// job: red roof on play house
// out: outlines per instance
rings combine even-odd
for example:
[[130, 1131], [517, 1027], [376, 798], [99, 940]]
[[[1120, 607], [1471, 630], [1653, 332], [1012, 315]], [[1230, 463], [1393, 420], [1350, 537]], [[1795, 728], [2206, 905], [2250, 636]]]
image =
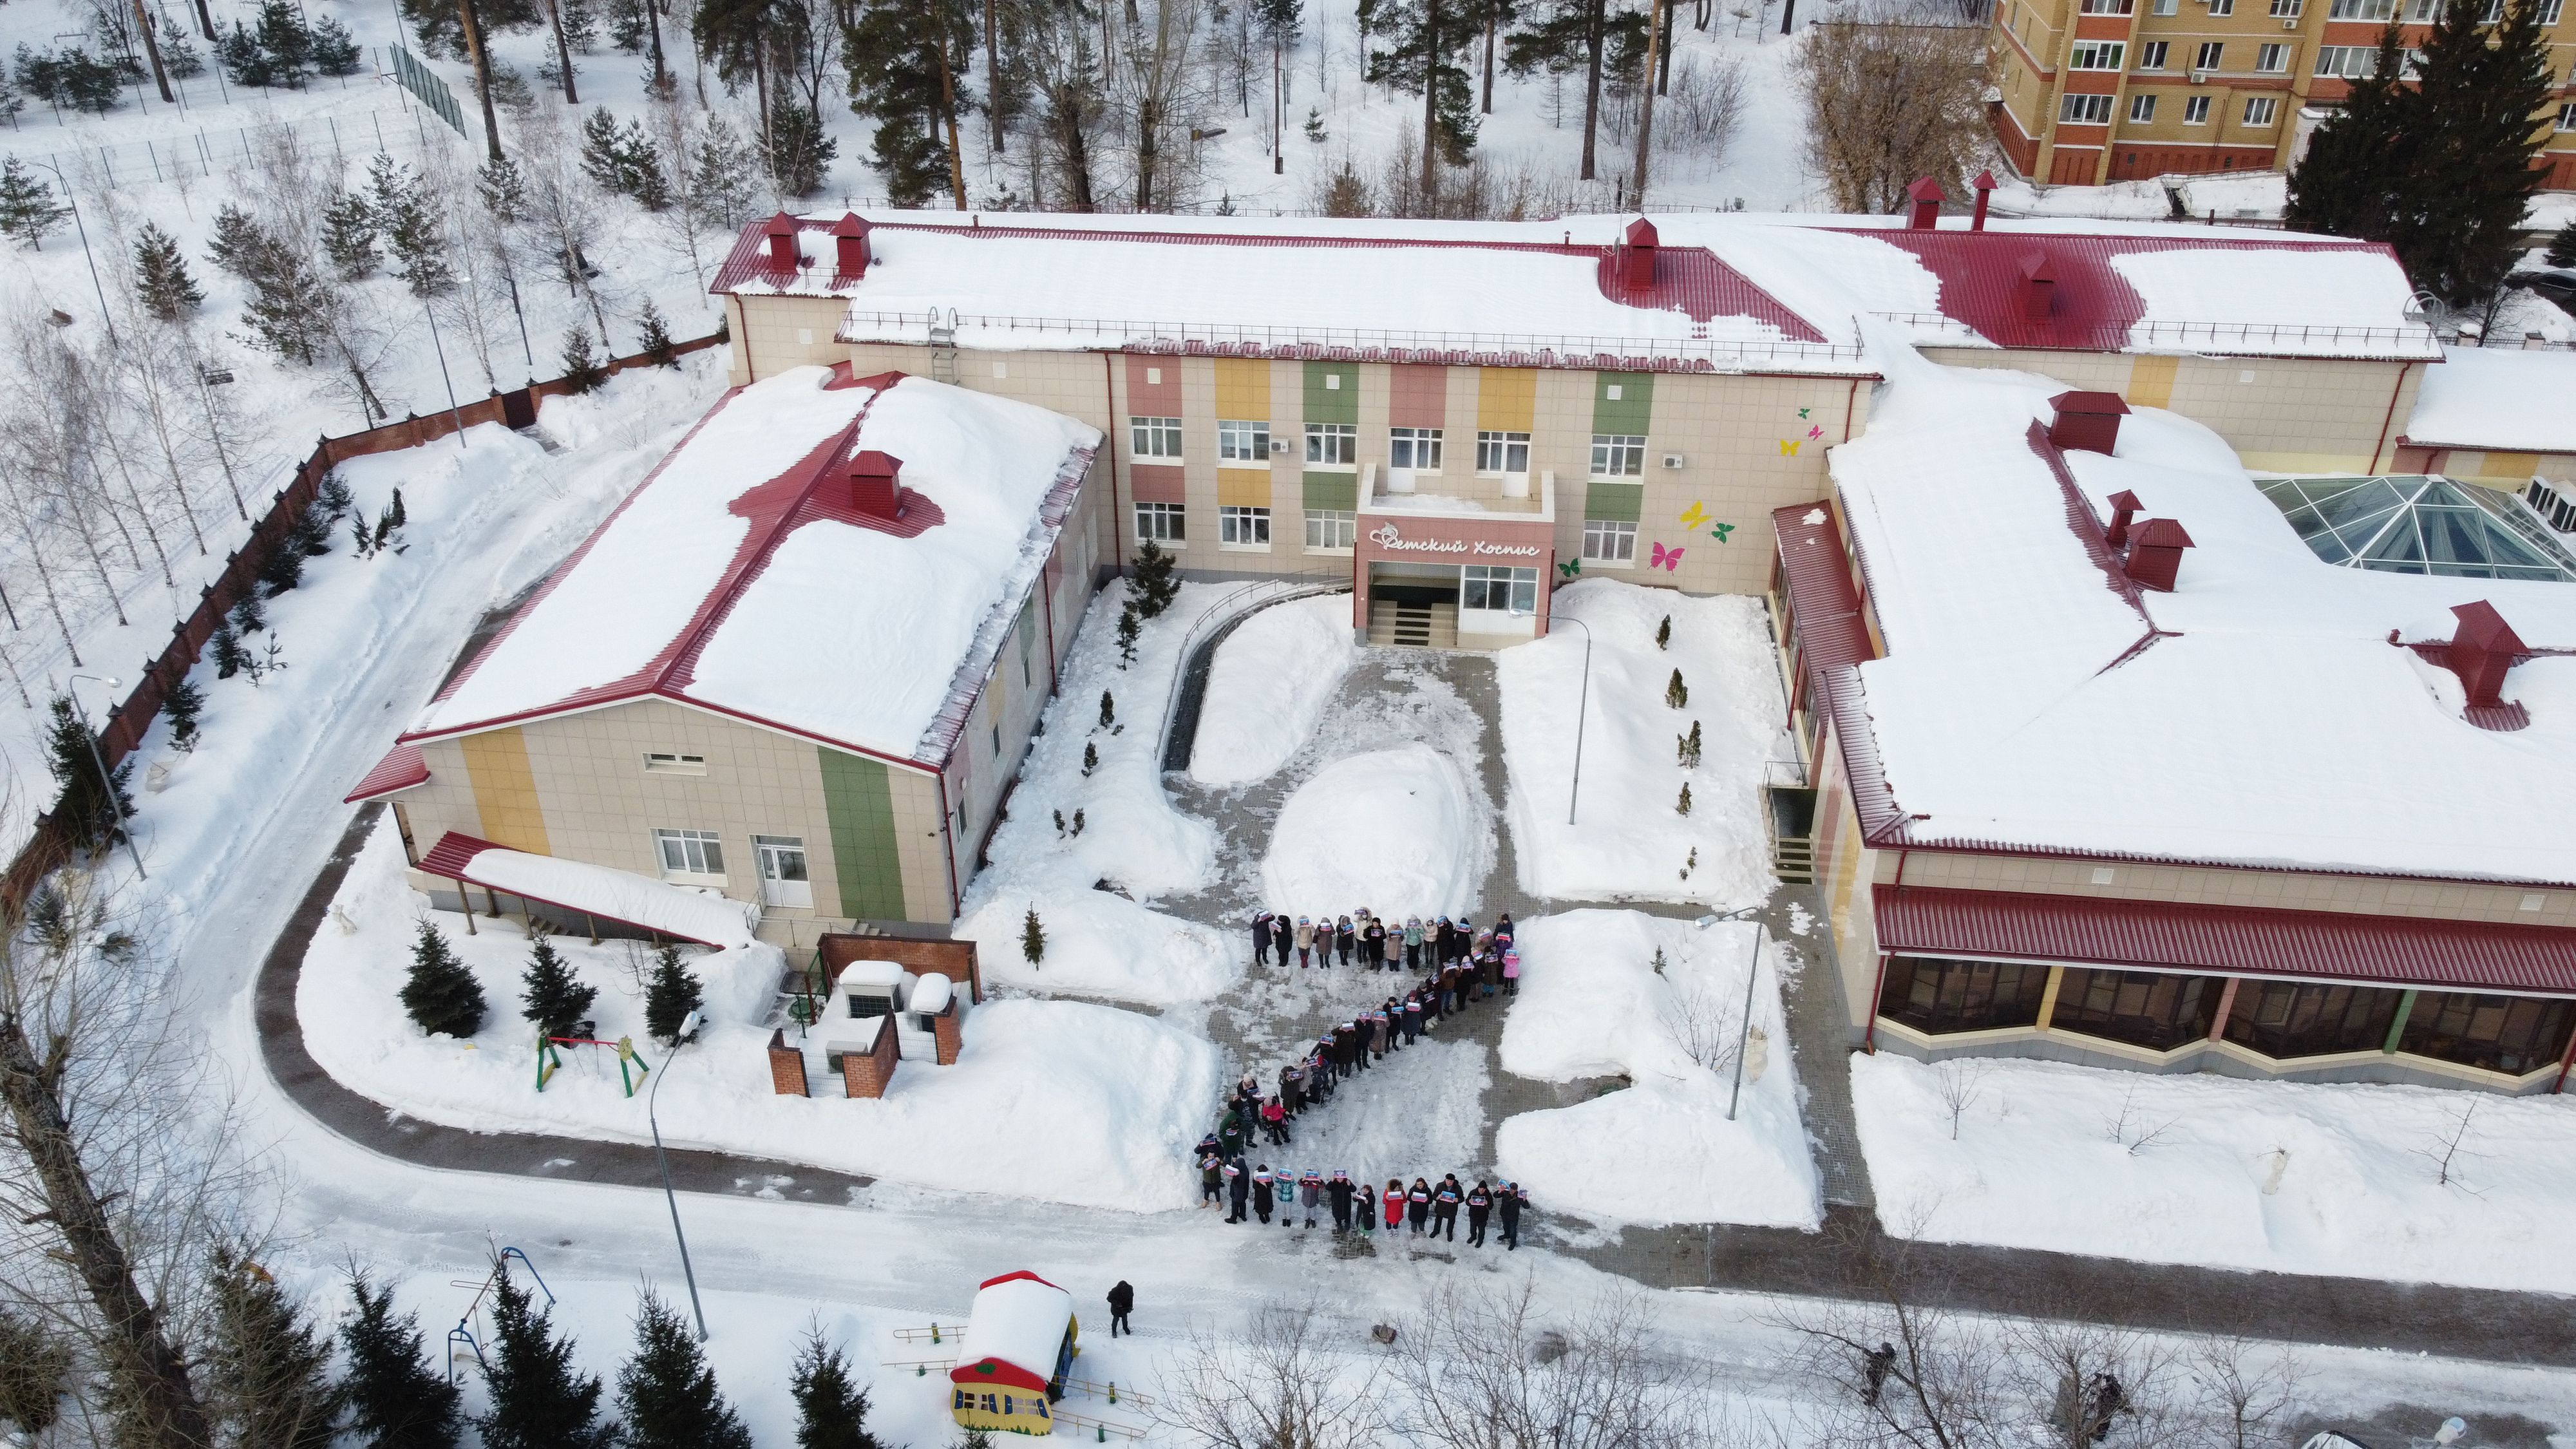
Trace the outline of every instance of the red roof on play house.
[[1043, 1393], [1054, 1376], [1062, 1345], [1074, 1319], [1070, 1293], [1033, 1273], [1023, 1270], [997, 1276], [980, 1283], [950, 1379], [959, 1385], [997, 1385]]

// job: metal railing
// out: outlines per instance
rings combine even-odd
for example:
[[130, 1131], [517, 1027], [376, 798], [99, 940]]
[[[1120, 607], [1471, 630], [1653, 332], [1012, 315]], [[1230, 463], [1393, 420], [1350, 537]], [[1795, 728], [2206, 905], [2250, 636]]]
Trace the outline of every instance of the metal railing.
[[[2077, 329], [2084, 341], [2103, 350], [2155, 346], [2222, 352], [2272, 351], [2293, 348], [2305, 351], [2347, 353], [2393, 351], [2430, 357], [2438, 354], [2438, 341], [2431, 329], [2421, 324], [2378, 327], [2343, 324], [2286, 324], [2141, 320], [2130, 324]], [[1988, 340], [1967, 323], [1942, 313], [1875, 311], [1866, 315], [1906, 326], [1980, 342]]]
[[1318, 567], [1252, 580], [1224, 595], [1200, 614], [1181, 640], [1162, 716], [1158, 755], [1164, 773], [1188, 768], [1188, 751], [1180, 749], [1182, 715], [1187, 714], [1191, 734], [1195, 733], [1196, 708], [1184, 709], [1203, 697], [1207, 671], [1193, 670], [1192, 657], [1196, 650], [1260, 608], [1300, 596], [1346, 590], [1354, 586], [1349, 568]]

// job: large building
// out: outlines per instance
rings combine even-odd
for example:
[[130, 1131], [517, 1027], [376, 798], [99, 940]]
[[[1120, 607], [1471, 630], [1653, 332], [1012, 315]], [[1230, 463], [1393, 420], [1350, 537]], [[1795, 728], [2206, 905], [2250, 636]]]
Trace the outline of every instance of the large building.
[[[2085, 185], [2161, 175], [2288, 169], [2312, 128], [2371, 67], [2380, 33], [2396, 17], [2408, 46], [2420, 44], [2437, 0], [1999, 0], [1993, 9], [1990, 54], [1995, 93], [1989, 114], [2003, 149], [2021, 174], [2045, 183]], [[2554, 92], [2533, 126], [2547, 137], [2541, 159], [2550, 189], [2576, 189], [2576, 32], [2568, 29], [2560, 0], [2541, 0]]]

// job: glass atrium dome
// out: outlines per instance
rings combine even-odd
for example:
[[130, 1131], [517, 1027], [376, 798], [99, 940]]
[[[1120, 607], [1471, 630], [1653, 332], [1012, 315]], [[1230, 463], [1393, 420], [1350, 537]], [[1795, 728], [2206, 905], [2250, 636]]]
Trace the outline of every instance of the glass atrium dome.
[[2387, 477], [2283, 478], [2257, 484], [2311, 549], [2327, 563], [2390, 572], [2464, 577], [2576, 581], [2576, 561], [2507, 495], [2435, 476], [2412, 475]]

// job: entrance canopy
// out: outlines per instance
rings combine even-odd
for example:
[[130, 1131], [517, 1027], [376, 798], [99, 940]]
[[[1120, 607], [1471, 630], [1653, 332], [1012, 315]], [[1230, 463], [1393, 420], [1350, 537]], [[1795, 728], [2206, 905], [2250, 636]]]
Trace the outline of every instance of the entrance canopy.
[[450, 830], [419, 862], [422, 871], [567, 911], [721, 949], [750, 943], [760, 914], [756, 906], [620, 870], [515, 850]]

